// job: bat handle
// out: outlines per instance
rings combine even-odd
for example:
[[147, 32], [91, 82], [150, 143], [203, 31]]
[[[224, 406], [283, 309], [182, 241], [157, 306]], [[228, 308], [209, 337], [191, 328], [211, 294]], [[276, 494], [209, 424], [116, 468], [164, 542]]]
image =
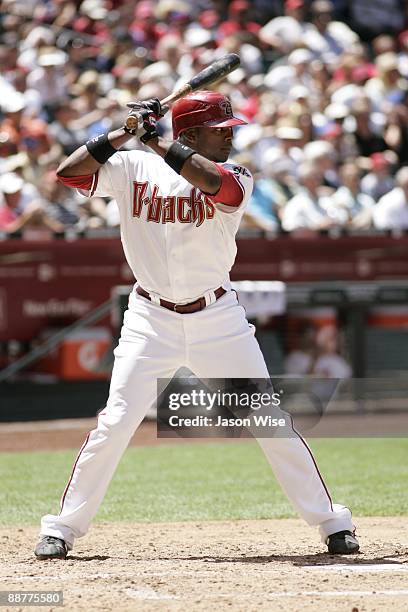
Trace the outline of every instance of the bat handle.
[[185, 96], [192, 91], [192, 86], [188, 83], [184, 85], [179, 89], [163, 99], [160, 102], [162, 106], [168, 106], [168, 104], [172, 103]]

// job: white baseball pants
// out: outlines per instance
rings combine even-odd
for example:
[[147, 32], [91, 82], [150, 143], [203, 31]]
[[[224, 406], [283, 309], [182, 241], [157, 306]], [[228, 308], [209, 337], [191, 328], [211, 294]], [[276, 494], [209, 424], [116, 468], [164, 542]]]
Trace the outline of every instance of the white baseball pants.
[[[59, 515], [47, 515], [42, 518], [41, 535], [60, 537], [72, 549], [75, 538], [85, 535], [102, 501], [115, 470], [132, 436], [147, 412], [156, 401], [158, 377], [171, 379], [180, 366], [187, 366], [200, 378], [268, 378], [269, 374], [262, 354], [254, 335], [254, 329], [246, 319], [244, 309], [238, 304], [235, 292], [229, 291], [216, 302], [203, 310], [192, 314], [178, 314], [161, 307], [138, 295], [133, 291], [130, 298], [119, 343], [114, 352], [115, 359], [107, 405], [98, 417], [96, 428], [89, 433], [75, 462], [71, 477], [63, 496]], [[323, 542], [332, 533], [342, 530], [353, 530], [350, 510], [342, 505], [333, 504], [308, 445], [299, 435], [288, 438], [263, 438], [257, 439], [281, 486], [297, 511], [309, 525], [318, 526]]]

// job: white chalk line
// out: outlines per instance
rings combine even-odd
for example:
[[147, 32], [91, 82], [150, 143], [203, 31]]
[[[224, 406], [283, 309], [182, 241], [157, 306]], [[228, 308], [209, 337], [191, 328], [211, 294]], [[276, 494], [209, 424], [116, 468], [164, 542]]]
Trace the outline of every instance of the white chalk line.
[[[218, 593], [201, 595], [200, 598], [204, 601], [211, 599], [228, 598], [233, 600], [240, 599], [253, 599], [257, 598], [268, 599], [284, 598], [303, 597], [328, 597], [332, 598], [341, 597], [355, 597], [402, 596], [408, 596], [408, 589], [396, 590], [358, 591], [354, 590], [336, 591], [304, 591], [272, 592], [230, 593]], [[157, 592], [152, 589], [127, 589], [126, 592], [131, 598], [143, 600], [147, 599], [164, 600], [172, 599], [173, 600], [187, 600], [196, 595], [184, 596], [169, 595]]]
[[325, 571], [354, 572], [381, 572], [385, 571], [398, 572], [408, 572], [408, 565], [404, 565], [395, 563], [393, 564], [361, 564], [349, 565], [345, 564], [323, 565], [306, 565], [301, 567], [307, 570], [324, 572]]

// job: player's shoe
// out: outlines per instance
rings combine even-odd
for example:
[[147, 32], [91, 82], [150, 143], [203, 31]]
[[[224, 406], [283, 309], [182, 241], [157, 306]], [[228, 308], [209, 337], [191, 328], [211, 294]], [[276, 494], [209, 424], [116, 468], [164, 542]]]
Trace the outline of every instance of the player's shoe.
[[347, 530], [343, 530], [330, 535], [327, 540], [328, 552], [331, 554], [352, 554], [358, 552], [359, 548], [359, 544], [353, 532]]
[[66, 544], [64, 540], [51, 536], [43, 536], [36, 546], [34, 553], [38, 560], [55, 559], [65, 559], [68, 553], [68, 549]]

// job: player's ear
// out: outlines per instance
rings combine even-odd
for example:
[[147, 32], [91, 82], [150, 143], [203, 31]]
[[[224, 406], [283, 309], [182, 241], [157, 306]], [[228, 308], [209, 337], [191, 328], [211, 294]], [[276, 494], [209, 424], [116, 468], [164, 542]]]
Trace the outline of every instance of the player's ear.
[[197, 129], [195, 128], [190, 128], [186, 130], [181, 134], [180, 139], [183, 143], [191, 147], [193, 145], [197, 142]]

